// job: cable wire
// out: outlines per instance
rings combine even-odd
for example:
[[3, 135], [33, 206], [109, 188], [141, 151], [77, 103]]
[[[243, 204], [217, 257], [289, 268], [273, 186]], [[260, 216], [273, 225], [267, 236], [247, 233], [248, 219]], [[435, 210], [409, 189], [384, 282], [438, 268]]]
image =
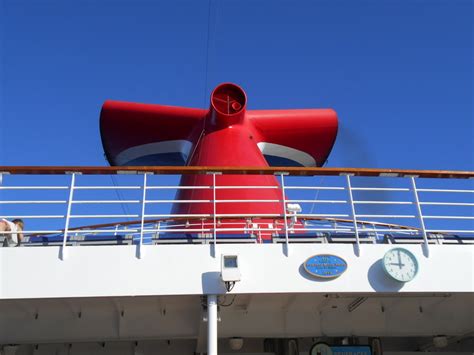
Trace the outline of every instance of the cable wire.
[[[125, 215], [129, 215], [132, 213], [130, 213], [126, 204], [122, 203], [120, 205]], [[123, 201], [124, 199], [121, 195], [119, 190], [118, 189], [114, 189], [115, 192], [117, 196], [120, 201]], [[118, 184], [117, 183], [114, 175], [110, 175], [112, 181], [114, 186], [118, 188]], [[128, 221], [129, 219], [130, 221], [130, 217], [126, 217]]]

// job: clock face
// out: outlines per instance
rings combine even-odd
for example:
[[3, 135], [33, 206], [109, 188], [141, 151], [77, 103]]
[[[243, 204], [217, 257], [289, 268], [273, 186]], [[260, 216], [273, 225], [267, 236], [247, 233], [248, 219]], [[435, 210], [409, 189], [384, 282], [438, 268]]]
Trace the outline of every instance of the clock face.
[[412, 280], [416, 275], [418, 271], [418, 265], [417, 261], [415, 257], [412, 253], [405, 249], [401, 248], [396, 248], [388, 251], [385, 255], [383, 259], [383, 265], [385, 270], [389, 276], [398, 281], [403, 282], [407, 282]]
[[310, 351], [310, 355], [333, 355], [333, 353], [331, 349], [327, 344], [323, 343], [318, 343], [314, 345], [313, 346]]

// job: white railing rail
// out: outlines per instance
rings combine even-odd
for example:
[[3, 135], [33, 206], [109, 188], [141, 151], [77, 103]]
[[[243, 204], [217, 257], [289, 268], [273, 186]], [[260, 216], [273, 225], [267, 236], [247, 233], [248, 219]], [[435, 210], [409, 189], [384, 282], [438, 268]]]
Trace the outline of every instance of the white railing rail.
[[67, 208], [65, 222], [63, 237], [63, 243], [61, 251], [61, 258], [65, 259], [66, 255], [66, 250], [67, 240], [69, 228], [69, 224], [71, 216], [71, 211], [73, 200], [75, 184], [75, 173], [71, 174], [71, 178], [69, 188], [69, 194], [67, 204]]
[[350, 204], [350, 216], [353, 222], [353, 225], [356, 242], [356, 247], [357, 245], [356, 251], [359, 256], [360, 253], [360, 242], [358, 226], [357, 221], [357, 215], [355, 209], [355, 203], [361, 202], [359, 201], [354, 201], [350, 175], [348, 174], [346, 177], [347, 190]]
[[142, 258], [143, 248], [144, 224], [145, 218], [146, 199], [147, 187], [147, 173], [143, 174], [142, 194], [141, 205], [141, 209], [140, 230], [140, 237], [138, 253], [139, 258]]
[[287, 203], [286, 196], [285, 183], [284, 179], [285, 173], [280, 173], [282, 194], [282, 200], [281, 200], [283, 212], [284, 224], [285, 240], [286, 250], [287, 255], [289, 251], [289, 235], [288, 224]]

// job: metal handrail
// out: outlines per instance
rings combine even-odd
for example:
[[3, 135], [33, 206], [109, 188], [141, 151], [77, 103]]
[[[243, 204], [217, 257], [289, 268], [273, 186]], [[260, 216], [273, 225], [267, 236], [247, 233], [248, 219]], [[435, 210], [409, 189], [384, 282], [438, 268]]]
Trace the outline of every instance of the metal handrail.
[[[142, 220], [134, 220], [130, 221], [123, 221], [117, 224], [117, 222], [109, 223], [87, 225], [71, 228], [69, 230], [69, 232], [91, 232], [102, 231], [106, 233], [114, 231], [115, 230], [107, 230], [104, 228], [119, 226], [126, 226], [140, 224]], [[372, 225], [396, 228], [403, 230], [421, 230], [418, 228], [395, 224], [358, 220], [357, 222], [362, 225]], [[305, 220], [310, 221], [332, 221], [342, 223], [352, 223], [351, 219], [332, 218], [313, 216], [305, 214], [298, 214], [298, 217], [304, 217]], [[180, 215], [176, 215], [179, 217], [171, 218], [157, 218], [144, 220], [144, 224], [174, 222], [185, 221], [189, 219], [189, 217], [183, 217]], [[31, 231], [24, 234], [27, 236], [36, 236], [44, 234], [63, 233], [63, 228], [58, 230], [50, 231]], [[283, 220], [284, 215], [274, 215]], [[247, 217], [243, 215], [240, 215], [233, 218]], [[211, 214], [205, 216], [208, 218], [212, 216]], [[174, 227], [176, 225], [173, 225], [168, 228]], [[237, 224], [234, 222], [230, 224]], [[170, 229], [166, 230], [170, 232]], [[244, 227], [241, 228], [243, 231]]]
[[398, 177], [441, 178], [470, 179], [474, 178], [474, 171], [429, 170], [384, 169], [354, 168], [319, 168], [297, 167], [269, 167], [265, 168], [253, 167], [230, 167], [188, 166], [179, 167], [171, 166], [161, 166], [157, 167], [145, 166], [127, 166], [113, 167], [91, 166], [0, 166], [0, 174], [33, 174], [50, 175], [73, 174], [71, 173], [90, 175], [136, 174], [149, 173], [161, 175], [203, 174], [207, 174], [215, 172], [223, 174], [280, 175], [283, 171], [285, 175], [304, 176], [343, 176], [341, 175], [360, 176]]

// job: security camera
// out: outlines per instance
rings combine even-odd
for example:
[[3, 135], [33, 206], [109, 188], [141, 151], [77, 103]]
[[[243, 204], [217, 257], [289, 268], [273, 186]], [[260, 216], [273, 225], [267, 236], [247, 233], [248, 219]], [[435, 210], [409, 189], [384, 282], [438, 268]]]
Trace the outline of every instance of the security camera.
[[444, 335], [438, 335], [433, 337], [433, 343], [436, 348], [442, 348], [447, 346], [449, 342], [448, 343], [448, 338]]
[[227, 292], [230, 292], [234, 286], [236, 282], [241, 280], [241, 274], [239, 268], [238, 259], [238, 255], [222, 255], [221, 262], [221, 279], [225, 284]]
[[302, 211], [302, 209], [300, 205], [298, 204], [288, 203], [287, 206], [287, 210], [290, 214], [294, 214], [301, 213]]
[[287, 210], [290, 216], [291, 216], [291, 220], [289, 225], [288, 227], [292, 229], [297, 222], [297, 214], [302, 212], [302, 209], [300, 205], [298, 204], [288, 203], [287, 206]]
[[241, 350], [243, 346], [244, 340], [243, 342], [243, 338], [237, 337], [233, 337], [229, 339], [229, 345], [231, 349], [232, 350], [234, 351]]

